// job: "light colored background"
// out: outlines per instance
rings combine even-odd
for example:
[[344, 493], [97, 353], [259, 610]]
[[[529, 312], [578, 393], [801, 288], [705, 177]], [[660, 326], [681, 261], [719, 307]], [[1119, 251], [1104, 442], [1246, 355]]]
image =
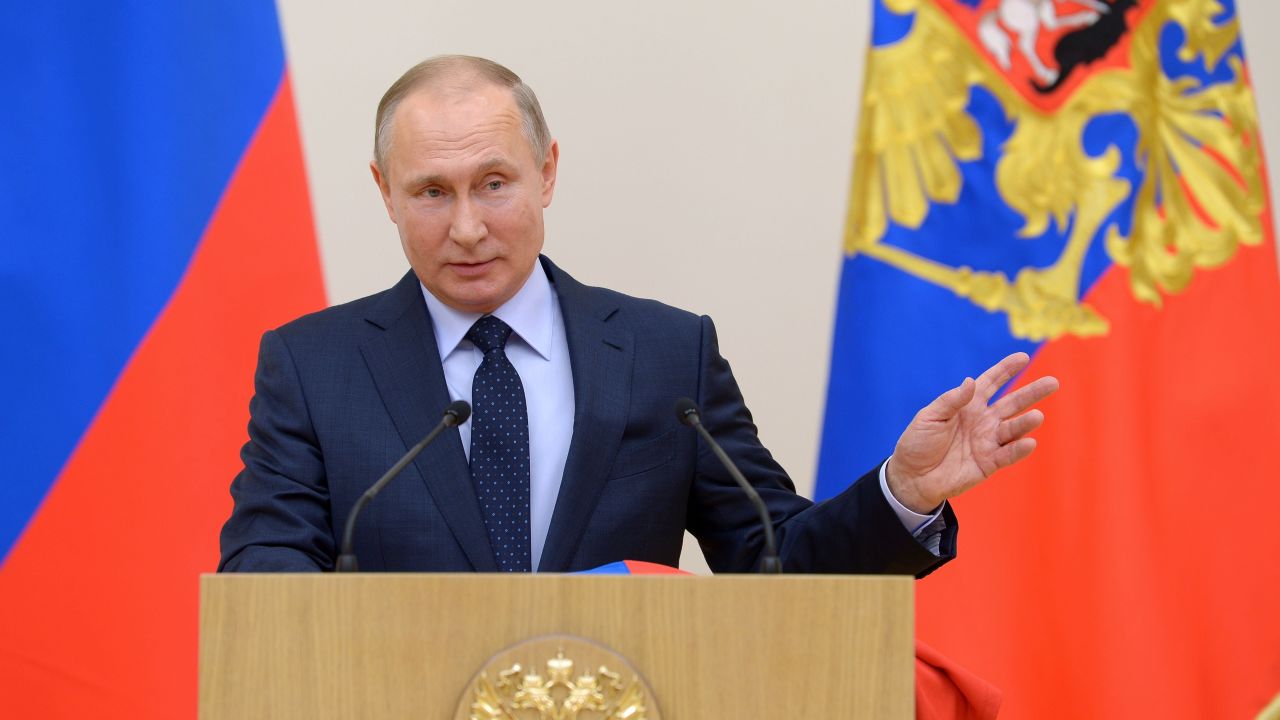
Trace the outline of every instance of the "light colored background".
[[[536, 90], [562, 152], [558, 188], [547, 218], [547, 254], [579, 279], [711, 315], [766, 443], [806, 495], [812, 490], [825, 390], [853, 143], [871, 14], [869, 1], [661, 0], [463, 3], [392, 0], [375, 3], [305, 0], [279, 1], [330, 302], [338, 303], [387, 288], [408, 268], [368, 172], [375, 105], [386, 87], [408, 67], [431, 54], [462, 53], [489, 57], [511, 67]], [[1271, 168], [1280, 167], [1280, 49], [1266, 30], [1280, 26], [1280, 6], [1266, 0], [1238, 0]], [[701, 559], [686, 551], [685, 566], [701, 569]]]

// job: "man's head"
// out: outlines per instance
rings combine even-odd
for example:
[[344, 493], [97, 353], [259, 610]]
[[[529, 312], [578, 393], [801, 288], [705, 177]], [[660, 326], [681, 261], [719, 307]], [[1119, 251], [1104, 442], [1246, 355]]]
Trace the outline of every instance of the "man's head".
[[558, 146], [551, 138], [535, 95], [513, 72], [491, 61], [465, 56], [445, 56], [429, 59], [409, 70], [389, 88], [379, 105], [375, 133], [375, 158], [370, 166], [391, 219], [397, 226], [406, 256], [426, 289], [449, 306], [466, 311], [491, 312], [517, 292], [533, 270], [544, 239], [542, 210], [550, 204], [555, 186]]

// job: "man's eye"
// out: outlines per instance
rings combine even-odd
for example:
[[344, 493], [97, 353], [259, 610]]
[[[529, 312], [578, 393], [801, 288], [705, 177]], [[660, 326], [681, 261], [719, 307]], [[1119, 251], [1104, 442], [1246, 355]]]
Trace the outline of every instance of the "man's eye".
[[440, 197], [443, 193], [437, 188], [427, 188], [424, 193], [427, 197], [436, 198]]
[[494, 191], [499, 190], [504, 186], [503, 181], [494, 180], [487, 183], [487, 188]]

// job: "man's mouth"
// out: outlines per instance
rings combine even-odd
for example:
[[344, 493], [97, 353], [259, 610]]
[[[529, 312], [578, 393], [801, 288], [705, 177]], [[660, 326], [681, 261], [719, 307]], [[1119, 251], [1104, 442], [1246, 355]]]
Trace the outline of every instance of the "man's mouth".
[[449, 264], [450, 269], [457, 274], [465, 276], [472, 276], [482, 274], [488, 270], [496, 261], [497, 258], [479, 262], [457, 262]]

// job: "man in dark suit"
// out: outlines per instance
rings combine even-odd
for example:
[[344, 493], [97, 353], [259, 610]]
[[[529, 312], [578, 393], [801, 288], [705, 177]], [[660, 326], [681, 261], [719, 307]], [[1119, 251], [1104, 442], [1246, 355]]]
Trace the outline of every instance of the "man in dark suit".
[[558, 155], [532, 91], [506, 68], [478, 58], [444, 57], [414, 67], [389, 89], [379, 106], [372, 171], [413, 270], [389, 291], [299, 319], [263, 336], [243, 469], [231, 485], [236, 507], [222, 532], [222, 571], [292, 571], [332, 569], [341, 522], [362, 492], [435, 424], [451, 399], [471, 400], [475, 413], [465, 425], [442, 436], [371, 504], [356, 536], [355, 550], [365, 570], [482, 571], [576, 571], [627, 558], [676, 565], [685, 528], [697, 537], [714, 571], [746, 572], [758, 565], [764, 538], [755, 512], [709, 450], [675, 419], [674, 399], [689, 396], [701, 406], [703, 422], [762, 495], [776, 523], [783, 566], [796, 572], [884, 572], [923, 575], [955, 555], [956, 520], [945, 501], [1035, 448], [1027, 434], [1044, 419], [1032, 406], [1057, 387], [1053, 378], [1040, 379], [988, 406], [992, 394], [1028, 362], [1017, 354], [934, 400], [906, 429], [891, 458], [832, 500], [816, 505], [794, 493], [792, 483], [761, 444], [708, 318], [579, 283], [540, 254], [543, 244], [542, 212], [554, 193]]

